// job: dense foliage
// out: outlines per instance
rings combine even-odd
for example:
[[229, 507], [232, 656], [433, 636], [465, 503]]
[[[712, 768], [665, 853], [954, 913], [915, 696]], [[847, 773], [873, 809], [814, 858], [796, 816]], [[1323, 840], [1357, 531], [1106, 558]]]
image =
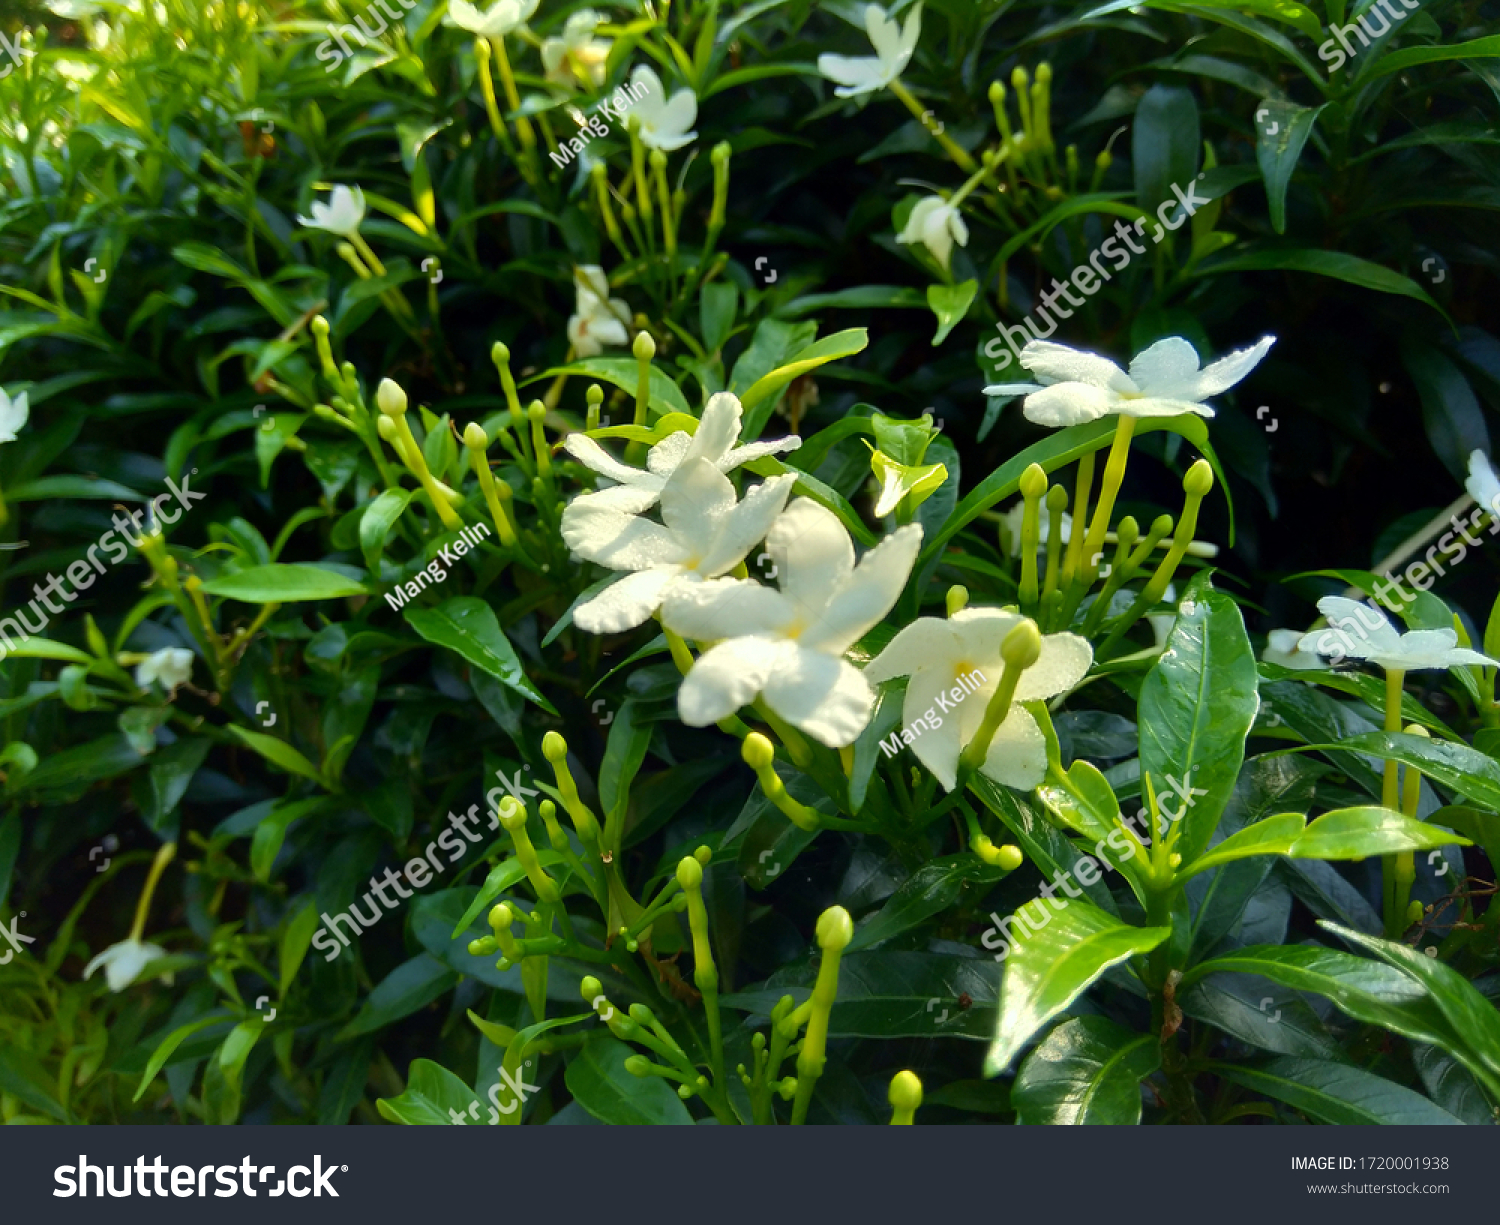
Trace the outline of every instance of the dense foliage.
[[18, 8], [0, 47], [0, 777], [0, 1111], [7, 1122], [1495, 1122], [1500, 1100], [1500, 704], [1500, 484], [1489, 467], [1488, 413], [1500, 409], [1495, 237], [1500, 47], [1493, 4], [1126, 0], [1080, 7], [970, 0], [867, 6], [848, 0], [553, 2], [61, 1]]

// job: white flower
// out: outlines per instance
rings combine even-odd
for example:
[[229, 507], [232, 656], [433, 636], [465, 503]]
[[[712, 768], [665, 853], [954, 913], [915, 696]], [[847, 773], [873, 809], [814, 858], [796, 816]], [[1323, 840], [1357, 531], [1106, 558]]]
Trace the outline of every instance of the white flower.
[[630, 318], [629, 306], [623, 299], [610, 298], [607, 279], [601, 267], [596, 265], [585, 265], [575, 269], [574, 281], [576, 294], [575, 312], [567, 323], [567, 335], [577, 357], [597, 356], [605, 345], [626, 345], [629, 339], [624, 321]]
[[618, 483], [616, 487], [577, 497], [572, 505], [588, 504], [637, 515], [657, 503], [667, 480], [685, 459], [702, 456], [725, 474], [744, 464], [758, 458], [799, 447], [802, 440], [796, 436], [735, 446], [741, 425], [742, 407], [737, 397], [728, 392], [713, 395], [705, 408], [696, 433], [674, 432], [648, 451], [646, 471], [619, 462], [595, 440], [580, 432], [567, 436], [565, 449], [590, 469]]
[[966, 247], [968, 239], [968, 231], [958, 209], [936, 196], [922, 198], [914, 207], [896, 241], [905, 244], [920, 242], [924, 244], [944, 270], [948, 269], [953, 242]]
[[870, 720], [874, 694], [862, 673], [841, 656], [884, 617], [900, 595], [920, 547], [923, 532], [916, 523], [900, 527], [855, 564], [853, 544], [836, 515], [811, 500], [799, 497], [782, 514], [767, 534], [766, 545], [777, 568], [778, 590], [746, 580], [714, 579], [674, 590], [662, 607], [663, 623], [683, 637], [716, 644], [700, 655], [678, 691], [679, 716], [691, 727], [718, 722], [761, 695], [774, 714], [831, 748], [851, 744]]
[[1106, 358], [1056, 343], [1034, 340], [1027, 342], [1020, 355], [1020, 363], [1040, 379], [1040, 383], [992, 385], [983, 389], [986, 395], [1027, 395], [1023, 408], [1027, 419], [1044, 426], [1061, 427], [1094, 420], [1109, 414], [1148, 417], [1175, 416], [1189, 412], [1212, 418], [1214, 410], [1201, 402], [1238, 384], [1262, 359], [1276, 339], [1268, 335], [1251, 348], [1238, 351], [1200, 370], [1198, 355], [1188, 340], [1173, 336], [1156, 342], [1132, 360], [1128, 374]]
[[155, 680], [166, 691], [171, 692], [189, 680], [193, 661], [193, 654], [189, 649], [168, 647], [154, 652], [138, 665], [135, 672], [135, 680], [138, 687], [145, 689]]
[[[878, 683], [903, 675], [910, 675], [903, 705], [903, 724], [910, 725], [924, 719], [926, 729], [908, 741], [911, 749], [947, 790], [955, 787], [960, 754], [978, 729], [1004, 670], [1000, 648], [1007, 634], [1026, 618], [994, 608], [965, 609], [948, 619], [921, 617], [899, 632], [865, 670], [865, 679]], [[1002, 785], [1028, 791], [1043, 783], [1046, 771], [1045, 740], [1032, 715], [1019, 704], [1024, 701], [1050, 698], [1074, 688], [1092, 664], [1092, 650], [1086, 639], [1067, 632], [1044, 635], [1038, 662], [1022, 672], [1009, 711], [992, 739], [980, 771]], [[958, 698], [966, 689], [958, 680], [970, 676], [980, 687], [969, 696]], [[935, 727], [928, 711], [942, 712], [947, 707]]]
[[897, 79], [912, 57], [920, 34], [921, 3], [913, 8], [902, 28], [877, 5], [868, 5], [865, 10], [865, 26], [877, 57], [854, 58], [831, 54], [820, 55], [817, 62], [818, 72], [842, 86], [834, 91], [838, 97], [852, 97], [887, 87]]
[[665, 599], [684, 586], [725, 574], [741, 562], [753, 546], [764, 538], [784, 507], [797, 475], [776, 476], [751, 489], [738, 504], [733, 486], [712, 462], [696, 454], [679, 464], [663, 488], [660, 499], [663, 524], [577, 499], [564, 513], [561, 528], [563, 539], [577, 556], [616, 569], [636, 571], [574, 610], [574, 623], [584, 630], [596, 634], [621, 632], [644, 623]]
[[1472, 650], [1458, 647], [1457, 631], [1450, 628], [1419, 630], [1399, 633], [1382, 613], [1364, 603], [1339, 596], [1328, 596], [1318, 601], [1318, 609], [1328, 620], [1329, 628], [1311, 631], [1300, 638], [1298, 645], [1300, 651], [1372, 661], [1388, 671], [1446, 669], [1467, 664], [1500, 666], [1500, 662]]
[[662, 82], [653, 69], [642, 64], [632, 71], [630, 94], [639, 95], [629, 111], [636, 124], [641, 142], [649, 148], [670, 152], [684, 146], [696, 138], [697, 134], [692, 128], [697, 116], [697, 101], [692, 89], [683, 88], [667, 100]]
[[568, 86], [580, 75], [596, 88], [603, 83], [607, 58], [611, 47], [611, 43], [591, 37], [603, 18], [592, 9], [583, 9], [571, 15], [566, 22], [562, 37], [549, 37], [542, 43], [541, 54], [548, 82]]
[[[1025, 505], [1024, 501], [1017, 503], [1001, 515], [1004, 531], [1004, 542], [1007, 554], [1012, 557], [1019, 557], [1021, 553], [1021, 543]], [[1044, 506], [1039, 511], [1039, 547], [1047, 545], [1050, 533], [1050, 514]], [[1072, 516], [1064, 510], [1061, 520], [1061, 531], [1062, 543], [1066, 545], [1071, 542]]]
[[19, 392], [13, 399], [0, 388], [0, 442], [8, 442], [15, 441], [18, 433], [28, 420], [29, 412], [27, 392]]
[[311, 205], [312, 218], [298, 216], [299, 223], [308, 228], [315, 228], [348, 237], [357, 233], [365, 216], [366, 206], [362, 190], [337, 184], [333, 189], [329, 202], [313, 201]]
[[1466, 490], [1480, 507], [1500, 516], [1497, 504], [1500, 500], [1500, 479], [1496, 475], [1488, 459], [1481, 450], [1475, 449], [1469, 457], [1469, 475], [1465, 483]]
[[1290, 629], [1276, 629], [1269, 632], [1266, 645], [1261, 655], [1263, 661], [1294, 670], [1311, 670], [1324, 668], [1324, 664], [1316, 653], [1310, 653], [1301, 649], [1302, 632]]
[[504, 36], [525, 23], [536, 11], [540, 0], [499, 0], [486, 13], [464, 0], [449, 0], [446, 22], [480, 36], [491, 37]]
[[[133, 937], [110, 946], [94, 957], [85, 968], [84, 979], [88, 979], [100, 966], [104, 968], [108, 985], [111, 991], [118, 993], [133, 983], [148, 963], [168, 956], [166, 950], [152, 943], [144, 943]], [[170, 986], [173, 977], [170, 973], [163, 976]]]

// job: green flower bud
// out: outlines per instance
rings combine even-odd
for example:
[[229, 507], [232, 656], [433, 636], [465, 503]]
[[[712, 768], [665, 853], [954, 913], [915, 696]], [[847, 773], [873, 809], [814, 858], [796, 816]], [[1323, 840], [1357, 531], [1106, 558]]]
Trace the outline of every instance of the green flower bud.
[[1036, 623], [1028, 618], [1017, 625], [1006, 635], [1001, 647], [1002, 658], [1007, 666], [1022, 669], [1031, 667], [1039, 658], [1041, 647], [1041, 635]]
[[408, 405], [407, 396], [403, 389], [391, 379], [383, 378], [378, 387], [376, 396], [377, 404], [381, 412], [390, 417], [399, 417], [405, 414]]
[[489, 445], [489, 438], [480, 424], [476, 422], [470, 422], [465, 427], [463, 433], [463, 441], [468, 448], [478, 451], [485, 451]]
[[754, 731], [742, 743], [742, 758], [752, 769], [759, 771], [770, 768], [774, 760], [774, 747], [766, 736]]
[[656, 344], [649, 332], [639, 331], [632, 344], [632, 352], [636, 359], [643, 362], [650, 361], [656, 354]]

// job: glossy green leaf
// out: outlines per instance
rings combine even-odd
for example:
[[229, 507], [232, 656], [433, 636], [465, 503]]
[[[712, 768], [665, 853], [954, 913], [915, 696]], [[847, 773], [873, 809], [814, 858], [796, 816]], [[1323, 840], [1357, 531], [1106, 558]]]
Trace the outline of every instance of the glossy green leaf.
[[550, 702], [532, 685], [513, 647], [501, 629], [494, 609], [482, 599], [471, 596], [455, 596], [435, 608], [406, 607], [403, 611], [404, 617], [416, 632], [429, 642], [453, 650], [471, 664], [522, 694], [554, 716], [557, 712]]
[[978, 281], [971, 279], [956, 285], [930, 285], [927, 290], [926, 298], [929, 308], [936, 317], [938, 326], [932, 341], [934, 347], [940, 344], [966, 315], [977, 293]]
[[316, 768], [304, 755], [284, 741], [260, 732], [253, 732], [231, 723], [226, 730], [266, 760], [292, 774], [318, 781], [320, 776]]
[[1155, 213], [1159, 206], [1174, 200], [1173, 185], [1184, 186], [1194, 180], [1201, 151], [1198, 108], [1192, 91], [1184, 87], [1155, 84], [1148, 89], [1137, 105], [1132, 132], [1132, 160], [1137, 204], [1146, 212]]
[[366, 565], [373, 577], [381, 574], [380, 561], [387, 538], [414, 495], [411, 491], [397, 488], [385, 490], [367, 506], [359, 521], [359, 543]]
[[[985, 1064], [986, 1076], [1005, 1072], [1035, 1032], [1072, 1003], [1103, 971], [1131, 957], [1151, 951], [1170, 935], [1168, 927], [1133, 927], [1083, 901], [1061, 898], [1062, 904], [1040, 930], [1021, 936], [1019, 927], [1012, 929], [1018, 938], [1005, 960], [997, 1028]], [[1038, 899], [1019, 912], [1028, 920], [1048, 911], [1045, 903]]]
[[[970, 884], [988, 884], [1002, 879], [1008, 874], [1004, 869], [986, 864], [974, 854], [961, 854], [935, 859], [922, 866], [897, 889], [873, 918], [859, 926], [848, 949], [852, 951], [870, 947], [910, 929], [951, 907]], [[983, 890], [969, 890], [977, 897]]]
[[224, 574], [203, 584], [203, 590], [209, 594], [255, 604], [284, 603], [306, 600], [326, 600], [368, 594], [366, 588], [343, 574], [312, 565], [278, 563], [253, 567], [230, 574]]
[[1458, 44], [1408, 47], [1381, 56], [1368, 71], [1361, 73], [1361, 80], [1371, 80], [1398, 72], [1419, 64], [1449, 61], [1500, 57], [1500, 35], [1490, 35]]
[[1277, 247], [1250, 251], [1220, 260], [1212, 260], [1197, 264], [1189, 275], [1200, 277], [1236, 272], [1271, 271], [1302, 272], [1331, 278], [1377, 292], [1408, 297], [1430, 306], [1442, 313], [1442, 308], [1414, 281], [1383, 266], [1346, 252], [1317, 249]]
[[1141, 1081], [1160, 1067], [1160, 1043], [1149, 1034], [1138, 1034], [1099, 1016], [1074, 1018], [1056, 1027], [1019, 1067], [1011, 1095], [1019, 1124], [1088, 1124], [1137, 1125], [1141, 1117]]
[[338, 1033], [340, 1041], [383, 1028], [417, 1011], [446, 993], [458, 982], [459, 976], [430, 955], [423, 953], [404, 962], [391, 971], [374, 989], [355, 1018]]
[[[633, 397], [637, 388], [639, 376], [638, 362], [632, 357], [592, 357], [578, 360], [565, 366], [552, 368], [522, 381], [519, 385], [524, 387], [545, 379], [552, 379], [564, 373], [611, 383]], [[649, 371], [648, 406], [651, 413], [659, 416], [670, 412], [693, 413], [679, 388], [665, 372], [653, 365]]]
[[1428, 778], [1475, 802], [1500, 811], [1500, 762], [1467, 745], [1423, 737], [1401, 732], [1376, 731], [1343, 739], [1336, 747], [1395, 760], [1418, 769]]
[[1332, 811], [1313, 820], [1287, 853], [1294, 859], [1355, 859], [1404, 851], [1428, 850], [1447, 845], [1470, 845], [1468, 840], [1424, 822], [1378, 806], [1363, 806]]
[[829, 362], [861, 352], [868, 345], [868, 334], [864, 328], [852, 328], [824, 337], [796, 351], [790, 360], [759, 379], [739, 395], [746, 414], [744, 437], [756, 437], [771, 413], [769, 403], [759, 414], [750, 411], [769, 398], [772, 405], [780, 391], [794, 379]]
[[293, 822], [316, 811], [326, 803], [325, 797], [319, 796], [276, 806], [256, 827], [251, 844], [250, 862], [255, 878], [263, 883], [269, 881], [271, 869], [284, 841], [287, 830]]
[[1280, 1057], [1255, 1067], [1215, 1064], [1212, 1070], [1227, 1080], [1276, 1099], [1321, 1122], [1334, 1124], [1437, 1125], [1458, 1125], [1461, 1121], [1411, 1089], [1357, 1068], [1343, 1064], [1302, 1058]]
[[1141, 770], [1151, 776], [1158, 800], [1180, 815], [1181, 835], [1176, 848], [1191, 865], [1206, 849], [1238, 777], [1244, 757], [1244, 743], [1259, 707], [1257, 666], [1237, 603], [1213, 591], [1205, 575], [1189, 585], [1163, 652], [1141, 686], [1139, 712]]
[[420, 1058], [413, 1061], [409, 1069], [407, 1085], [403, 1093], [395, 1097], [378, 1099], [376, 1105], [381, 1116], [391, 1122], [412, 1125], [452, 1125], [456, 1114], [464, 1117], [466, 1124], [483, 1123], [484, 1113], [480, 1100], [471, 1088], [441, 1064]]
[[670, 1083], [656, 1076], [637, 1078], [626, 1070], [624, 1061], [636, 1052], [603, 1030], [590, 1034], [582, 1049], [568, 1066], [565, 1077], [568, 1090], [584, 1109], [603, 1123], [622, 1125], [692, 1125], [692, 1117]]
[[1279, 98], [1261, 99], [1256, 115], [1256, 153], [1266, 190], [1271, 221], [1276, 233], [1281, 234], [1286, 230], [1286, 198], [1287, 190], [1301, 154], [1322, 107], [1306, 108]]
[[[1283, 813], [1248, 826], [1227, 838], [1177, 873], [1176, 880], [1183, 881], [1203, 871], [1231, 861], [1259, 855], [1281, 855], [1289, 853], [1307, 827], [1305, 816], [1295, 813]], [[1328, 858], [1333, 856], [1309, 856], [1319, 858]]]

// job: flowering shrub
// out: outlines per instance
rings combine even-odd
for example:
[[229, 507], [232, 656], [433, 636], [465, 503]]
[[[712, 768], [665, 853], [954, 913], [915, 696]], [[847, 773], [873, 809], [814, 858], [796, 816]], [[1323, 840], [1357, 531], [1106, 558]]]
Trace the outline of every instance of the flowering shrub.
[[[1496, 299], [1478, 221], [1495, 190], [1479, 157], [1499, 39], [1418, 14], [1326, 76], [1292, 40], [1322, 39], [1322, 18], [1298, 4], [1201, 9], [1147, 0], [1077, 12], [996, 4], [444, 2], [335, 8], [178, 0], [106, 10], [72, 1], [32, 15], [0, 87], [7, 201], [0, 213], [0, 541], [4, 816], [0, 816], [0, 1109], [7, 1121], [602, 1122], [1494, 1122], [1499, 1099], [1500, 604], [1482, 544], [1500, 525], [1484, 407], [1500, 408], [1500, 343], [1481, 323]], [[1378, 487], [1360, 522], [1335, 510]]]

